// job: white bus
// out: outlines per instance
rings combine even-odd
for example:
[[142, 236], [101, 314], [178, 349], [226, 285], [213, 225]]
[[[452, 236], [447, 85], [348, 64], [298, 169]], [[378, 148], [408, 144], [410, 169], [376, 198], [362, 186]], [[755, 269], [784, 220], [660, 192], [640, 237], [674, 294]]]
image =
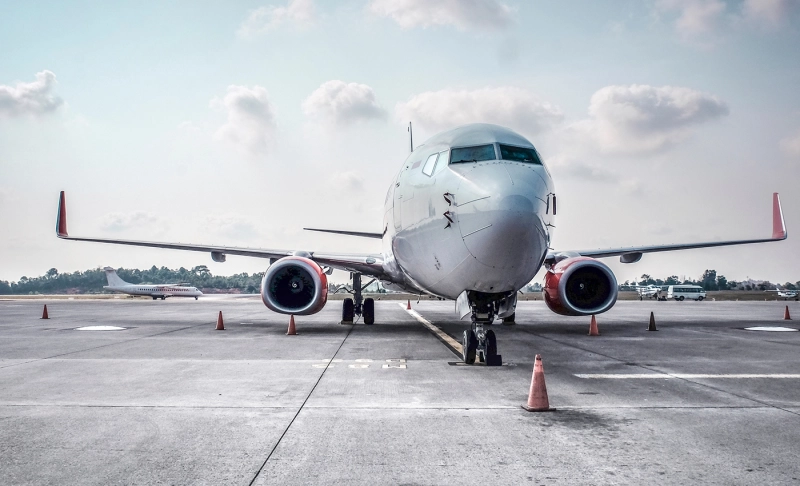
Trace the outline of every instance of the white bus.
[[702, 287], [694, 285], [669, 285], [666, 294], [666, 299], [673, 299], [678, 301], [682, 301], [686, 299], [690, 299], [698, 301], [703, 301], [706, 297], [706, 292]]

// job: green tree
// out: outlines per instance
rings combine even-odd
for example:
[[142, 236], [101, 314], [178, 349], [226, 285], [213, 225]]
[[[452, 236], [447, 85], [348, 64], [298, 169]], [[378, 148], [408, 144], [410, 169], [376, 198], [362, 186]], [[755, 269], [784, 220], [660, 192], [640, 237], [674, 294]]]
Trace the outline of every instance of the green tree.
[[716, 290], [718, 289], [716, 281], [717, 275], [715, 270], [710, 270], [706, 269], [702, 276], [700, 284], [705, 290]]

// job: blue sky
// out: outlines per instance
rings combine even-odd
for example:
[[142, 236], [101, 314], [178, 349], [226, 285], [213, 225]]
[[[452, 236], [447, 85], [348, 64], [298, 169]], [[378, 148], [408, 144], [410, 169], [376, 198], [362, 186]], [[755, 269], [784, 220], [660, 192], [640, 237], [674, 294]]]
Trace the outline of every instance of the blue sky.
[[[407, 152], [406, 123], [414, 121], [416, 141], [462, 123], [485, 121], [507, 126], [527, 136], [541, 151], [554, 176], [561, 209], [554, 241], [559, 250], [769, 236], [771, 192], [780, 191], [791, 236], [800, 226], [800, 55], [800, 3], [796, 0], [680, 0], [581, 2], [535, 2], [504, 0], [372, 0], [344, 1], [282, 0], [271, 3], [257, 2], [28, 2], [6, 3], [0, 14], [0, 222], [10, 235], [0, 240], [0, 280], [43, 274], [51, 266], [68, 272], [99, 266], [208, 266], [217, 274], [264, 271], [263, 260], [231, 257], [225, 264], [211, 263], [209, 255], [59, 241], [52, 235], [58, 190], [67, 190], [72, 234], [295, 249], [370, 252], [380, 250], [374, 241], [304, 233], [304, 225], [379, 231], [385, 191]], [[710, 267], [731, 279], [760, 278], [783, 282], [800, 278], [798, 247], [793, 236], [783, 244], [651, 255], [634, 265], [613, 264], [620, 282], [643, 274], [697, 276]]]

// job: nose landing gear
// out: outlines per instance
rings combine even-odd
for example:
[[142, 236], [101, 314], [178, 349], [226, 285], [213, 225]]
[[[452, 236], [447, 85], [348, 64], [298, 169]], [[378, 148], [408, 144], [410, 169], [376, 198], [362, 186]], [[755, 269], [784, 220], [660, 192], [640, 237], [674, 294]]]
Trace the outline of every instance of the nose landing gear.
[[487, 313], [481, 313], [473, 312], [471, 317], [472, 321], [471, 329], [464, 331], [462, 342], [463, 350], [463, 359], [466, 364], [474, 364], [476, 357], [488, 366], [502, 366], [502, 356], [497, 353], [497, 344], [495, 334], [493, 330], [484, 331], [484, 325], [489, 324], [493, 321], [493, 315], [491, 311]]

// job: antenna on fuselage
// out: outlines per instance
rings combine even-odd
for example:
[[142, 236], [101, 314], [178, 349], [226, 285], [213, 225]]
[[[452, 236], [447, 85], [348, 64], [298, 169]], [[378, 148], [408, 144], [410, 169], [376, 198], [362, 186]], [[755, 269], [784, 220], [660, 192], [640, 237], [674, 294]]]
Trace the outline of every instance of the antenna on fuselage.
[[414, 148], [413, 141], [413, 137], [412, 122], [409, 122], [408, 128], [410, 147], [410, 152], [413, 152]]

